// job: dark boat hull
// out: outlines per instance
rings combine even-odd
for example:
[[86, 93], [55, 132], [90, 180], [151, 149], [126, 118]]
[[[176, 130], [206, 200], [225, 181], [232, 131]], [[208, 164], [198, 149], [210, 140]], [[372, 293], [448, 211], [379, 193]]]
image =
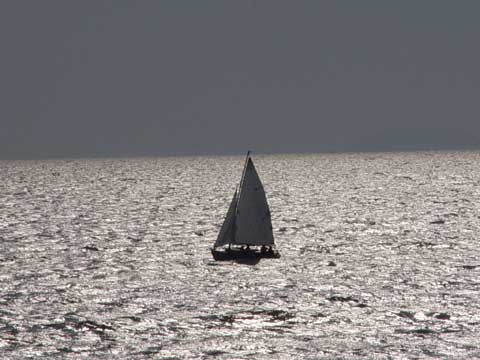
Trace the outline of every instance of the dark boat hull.
[[264, 252], [252, 250], [230, 249], [210, 249], [214, 259], [217, 261], [241, 260], [248, 259], [276, 258], [280, 258], [280, 254], [276, 251], [268, 252]]

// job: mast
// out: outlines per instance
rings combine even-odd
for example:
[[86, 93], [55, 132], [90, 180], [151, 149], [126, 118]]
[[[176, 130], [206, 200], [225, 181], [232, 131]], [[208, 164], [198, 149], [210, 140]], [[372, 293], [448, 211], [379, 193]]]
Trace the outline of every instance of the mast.
[[[244, 166], [242, 173], [242, 176], [240, 181], [239, 188], [238, 198], [240, 198], [241, 193], [244, 180], [246, 170], [249, 158], [250, 152], [250, 150], [248, 150], [247, 153]], [[238, 204], [238, 201], [237, 202]]]
[[248, 163], [248, 162], [250, 155], [250, 150], [248, 150], [247, 153], [245, 161], [241, 179], [239, 184], [237, 187], [238, 191], [235, 204], [234, 213], [234, 217], [232, 226], [233, 238], [229, 245], [229, 248], [231, 244], [235, 242], [237, 228], [236, 219], [238, 203], [242, 192], [242, 188]]
[[219, 246], [226, 245], [231, 246], [231, 244], [235, 242], [236, 232], [237, 228], [236, 223], [237, 210], [238, 200], [240, 196], [241, 188], [243, 184], [250, 153], [248, 150], [246, 159], [245, 164], [240, 182], [236, 189], [233, 197], [231, 201], [225, 218], [219, 233], [216, 241], [214, 245], [214, 249]]

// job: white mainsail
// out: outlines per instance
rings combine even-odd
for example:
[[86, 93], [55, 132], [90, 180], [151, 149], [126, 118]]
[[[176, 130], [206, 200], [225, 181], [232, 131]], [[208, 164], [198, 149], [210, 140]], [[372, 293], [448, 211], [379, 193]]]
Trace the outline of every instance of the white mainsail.
[[213, 247], [217, 247], [233, 243], [235, 236], [235, 215], [237, 203], [237, 191], [235, 191], [233, 198], [231, 202], [225, 219], [218, 236], [216, 241]]
[[235, 228], [234, 235], [235, 233], [234, 244], [249, 245], [273, 245], [274, 241], [272, 229], [270, 213], [263, 186], [250, 157], [248, 155], [243, 177], [236, 207]]

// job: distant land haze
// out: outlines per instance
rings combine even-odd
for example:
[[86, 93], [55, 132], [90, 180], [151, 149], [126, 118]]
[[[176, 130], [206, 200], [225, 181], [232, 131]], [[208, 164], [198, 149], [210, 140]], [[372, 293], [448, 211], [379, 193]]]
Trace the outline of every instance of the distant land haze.
[[46, 2], [5, 0], [0, 3], [0, 159], [9, 159], [216, 154], [240, 154], [251, 148], [257, 153], [280, 153], [454, 149], [480, 149], [480, 90], [479, 2], [414, 1], [390, 2], [287, 1], [235, 2], [211, 1], [164, 1], [160, 2], [100, 1], [65, 2], [56, 0]]

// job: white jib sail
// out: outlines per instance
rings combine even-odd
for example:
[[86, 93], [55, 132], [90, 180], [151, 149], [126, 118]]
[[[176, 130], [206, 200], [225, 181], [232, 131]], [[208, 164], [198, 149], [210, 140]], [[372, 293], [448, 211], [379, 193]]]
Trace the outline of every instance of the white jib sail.
[[214, 246], [215, 247], [224, 246], [222, 245], [230, 244], [234, 242], [235, 220], [235, 214], [237, 199], [237, 192], [235, 191], [233, 198], [231, 202], [224, 221]]
[[273, 245], [274, 241], [272, 229], [270, 213], [263, 186], [253, 164], [252, 158], [248, 158], [246, 167], [237, 205], [237, 210], [235, 222], [235, 244], [256, 245]]

